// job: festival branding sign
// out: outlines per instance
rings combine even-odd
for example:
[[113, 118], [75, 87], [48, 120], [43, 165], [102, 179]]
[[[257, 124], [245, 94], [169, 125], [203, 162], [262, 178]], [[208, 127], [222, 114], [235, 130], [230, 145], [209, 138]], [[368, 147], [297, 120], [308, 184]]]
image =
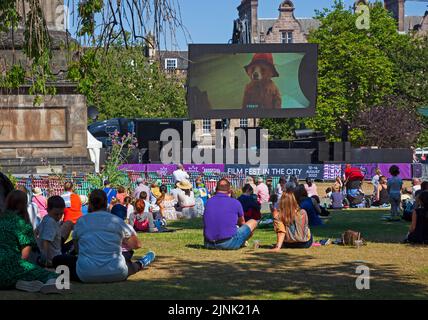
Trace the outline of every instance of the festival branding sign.
[[244, 165], [225, 165], [225, 172], [229, 174], [249, 175], [260, 176], [258, 175], [273, 176], [289, 176], [294, 175], [300, 179], [304, 179], [307, 177], [314, 179], [323, 179], [323, 165], [271, 165], [265, 166], [255, 167]]
[[[124, 164], [119, 167], [120, 170], [128, 171], [141, 172], [155, 172], [162, 176], [169, 175], [173, 173], [177, 169], [177, 165], [173, 164]], [[219, 173], [224, 172], [224, 164], [189, 164], [184, 166], [185, 170], [189, 173], [198, 173], [202, 174], [207, 173]]]
[[[379, 168], [381, 172], [385, 177], [390, 178], [389, 170], [391, 166], [395, 165], [399, 168], [400, 172], [400, 177], [407, 180], [413, 178], [412, 169], [412, 165], [407, 163], [396, 164], [392, 163], [385, 164], [379, 164], [373, 163], [375, 164], [352, 164], [352, 167], [358, 167], [362, 170], [365, 175], [365, 180], [371, 180], [376, 174], [376, 169]], [[342, 170], [345, 171], [345, 165], [342, 165]]]

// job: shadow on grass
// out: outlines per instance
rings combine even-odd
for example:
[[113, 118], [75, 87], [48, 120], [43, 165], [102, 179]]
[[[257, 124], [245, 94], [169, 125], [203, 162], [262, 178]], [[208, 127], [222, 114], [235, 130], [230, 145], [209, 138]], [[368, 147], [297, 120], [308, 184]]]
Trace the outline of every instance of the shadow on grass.
[[172, 299], [176, 300], [189, 299], [259, 299], [288, 299], [293, 298], [330, 299], [428, 299], [428, 286], [413, 283], [411, 276], [400, 274], [395, 266], [386, 264], [366, 264], [370, 269], [370, 290], [358, 290], [355, 284], [357, 276], [356, 269], [358, 262], [348, 262], [341, 264], [328, 264], [312, 266], [306, 264], [315, 258], [308, 256], [303, 256], [282, 252], [281, 254], [269, 253], [259, 253], [249, 254], [244, 261], [238, 261], [234, 263], [226, 263], [215, 261], [190, 261], [170, 256], [163, 256], [151, 267], [160, 272], [166, 271], [172, 276], [162, 279], [130, 280], [124, 283], [105, 285], [79, 285], [75, 293], [67, 298], [92, 299], [96, 298], [101, 299], [113, 298], [118, 299]]
[[361, 232], [363, 238], [369, 242], [380, 243], [400, 243], [405, 238], [410, 224], [404, 221], [394, 222], [381, 221], [385, 212], [379, 211], [369, 211], [353, 212], [343, 211], [341, 212], [334, 212], [328, 221], [322, 226], [311, 228], [311, 229], [316, 238], [340, 238], [343, 232], [347, 230], [353, 230]]
[[202, 218], [197, 218], [193, 219], [187, 219], [172, 221], [168, 223], [167, 227], [169, 228], [190, 229], [203, 229], [203, 223]]
[[[369, 210], [356, 211], [345, 210], [332, 212], [328, 219], [323, 219], [324, 225], [310, 228], [316, 239], [337, 238], [341, 238], [342, 233], [347, 230], [353, 230], [361, 232], [363, 238], [369, 242], [380, 243], [399, 243], [406, 237], [410, 223], [404, 221], [392, 222], [382, 221], [381, 218], [388, 212], [383, 211]], [[203, 230], [203, 224], [202, 217], [197, 219], [173, 221], [168, 224], [168, 227], [175, 228], [180, 228], [194, 230]], [[274, 229], [264, 228], [259, 228], [256, 232], [270, 232], [274, 233]]]

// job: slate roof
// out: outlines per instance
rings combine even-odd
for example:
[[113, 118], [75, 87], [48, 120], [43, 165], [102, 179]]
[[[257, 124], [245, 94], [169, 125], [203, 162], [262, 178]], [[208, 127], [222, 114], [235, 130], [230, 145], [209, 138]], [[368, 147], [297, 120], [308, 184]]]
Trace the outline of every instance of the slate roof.
[[[309, 34], [310, 30], [319, 28], [320, 23], [317, 19], [309, 18], [296, 18], [299, 22], [305, 35]], [[424, 16], [406, 16], [404, 25], [405, 29], [405, 32], [413, 31], [416, 26], [422, 23]], [[266, 34], [268, 31], [274, 24], [278, 19], [276, 18], [269, 18], [267, 19], [259, 19], [258, 22], [259, 28], [259, 32], [263, 32]]]
[[165, 60], [168, 59], [177, 59], [177, 70], [187, 70], [189, 65], [188, 60], [188, 51], [160, 51], [159, 55], [161, 59], [162, 66], [165, 66]]

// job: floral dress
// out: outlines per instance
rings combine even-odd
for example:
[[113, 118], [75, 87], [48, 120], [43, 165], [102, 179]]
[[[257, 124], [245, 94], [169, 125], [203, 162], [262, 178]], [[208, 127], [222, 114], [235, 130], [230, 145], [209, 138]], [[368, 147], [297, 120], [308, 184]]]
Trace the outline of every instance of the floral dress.
[[35, 248], [37, 247], [36, 241], [33, 232], [32, 226], [24, 221], [24, 219], [14, 213], [7, 213], [0, 215], [0, 289], [9, 289], [14, 288], [17, 281], [19, 280], [32, 281], [37, 280], [45, 282], [53, 278], [57, 278], [57, 274], [48, 271], [21, 258], [21, 250], [28, 246]]
[[169, 199], [164, 199], [162, 202], [162, 213], [163, 217], [167, 220], [177, 220], [177, 213], [175, 208], [176, 202], [174, 198], [172, 197]]

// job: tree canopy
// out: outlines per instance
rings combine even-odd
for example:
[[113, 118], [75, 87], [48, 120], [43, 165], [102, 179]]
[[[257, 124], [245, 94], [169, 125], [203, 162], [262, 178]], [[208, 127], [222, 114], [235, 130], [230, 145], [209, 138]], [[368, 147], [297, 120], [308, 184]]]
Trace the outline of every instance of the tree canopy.
[[187, 113], [185, 94], [184, 81], [177, 77], [164, 73], [156, 61], [150, 61], [146, 58], [142, 47], [124, 48], [126, 47], [115, 46], [106, 54], [90, 49], [85, 52], [83, 58], [70, 67], [69, 74], [70, 79], [78, 83], [78, 90], [87, 97], [88, 105], [95, 105], [100, 113], [100, 120], [118, 117], [142, 117], [147, 118], [160, 117], [164, 118], [185, 117]]
[[[340, 141], [341, 135], [342, 121], [350, 126], [350, 141], [357, 145], [364, 141], [365, 127], [353, 124], [361, 119], [361, 114], [370, 112], [372, 108], [385, 104], [388, 98], [395, 95], [402, 97], [410, 108], [427, 102], [428, 94], [427, 68], [428, 64], [428, 51], [427, 38], [416, 38], [411, 34], [398, 34], [396, 22], [380, 2], [370, 5], [370, 25], [368, 29], [358, 29], [356, 22], [360, 15], [351, 8], [345, 8], [343, 1], [336, 1], [331, 9], [326, 9], [317, 12], [315, 18], [321, 22], [321, 26], [309, 34], [309, 42], [319, 44], [319, 60], [318, 97], [316, 116], [312, 118], [285, 120], [263, 120], [261, 125], [276, 132], [280, 131], [279, 127], [283, 127], [283, 138], [291, 135], [290, 130], [296, 129], [294, 125], [303, 123], [307, 127], [324, 132], [330, 141]], [[416, 117], [416, 113], [410, 112]]]

